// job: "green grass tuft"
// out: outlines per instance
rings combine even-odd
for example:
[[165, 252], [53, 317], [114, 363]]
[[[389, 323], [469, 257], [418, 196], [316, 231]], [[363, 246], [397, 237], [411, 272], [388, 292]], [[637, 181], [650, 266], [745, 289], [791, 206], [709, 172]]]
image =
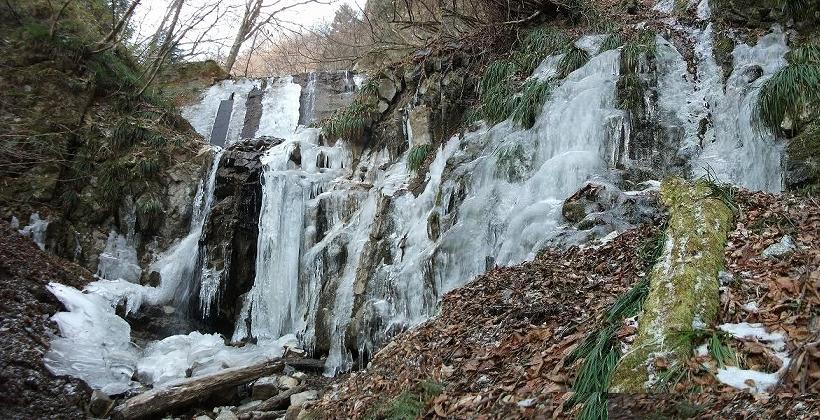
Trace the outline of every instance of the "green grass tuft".
[[341, 138], [355, 141], [362, 138], [366, 130], [373, 121], [377, 113], [378, 97], [378, 79], [375, 78], [368, 81], [363, 85], [350, 105], [334, 112], [332, 116], [323, 120], [318, 124], [324, 134], [334, 139]]
[[583, 66], [589, 61], [590, 55], [584, 50], [574, 46], [567, 47], [567, 50], [561, 59], [558, 64], [558, 69], [557, 78], [562, 79], [568, 76], [569, 74]]
[[725, 183], [720, 181], [712, 168], [708, 167], [706, 168], [706, 174], [701, 177], [700, 181], [705, 182], [710, 187], [711, 191], [710, 197], [716, 198], [722, 201], [732, 211], [735, 216], [739, 215], [741, 210], [735, 199], [738, 188], [729, 183]]
[[611, 375], [615, 368], [620, 357], [620, 352], [614, 334], [617, 328], [615, 324], [610, 324], [586, 338], [584, 343], [573, 351], [570, 356], [570, 360], [584, 359], [572, 387], [574, 394], [568, 401], [569, 406], [586, 401], [593, 394], [607, 392]]
[[621, 54], [621, 74], [634, 73], [638, 73], [642, 57], [647, 58], [653, 57], [656, 53], [655, 32], [646, 30], [633, 37], [624, 44]]
[[531, 128], [534, 124], [538, 115], [540, 114], [543, 104], [548, 98], [551, 92], [551, 86], [549, 81], [542, 81], [535, 79], [531, 79], [526, 82], [523, 87], [520, 96], [515, 99], [511, 112], [511, 116], [514, 121], [525, 128]]
[[794, 124], [799, 124], [805, 110], [820, 103], [820, 65], [809, 63], [798, 62], [787, 66], [779, 70], [761, 86], [756, 108], [756, 120], [775, 132], [782, 132], [781, 127], [785, 119], [789, 118]]
[[814, 44], [810, 44], [806, 45], [802, 45], [793, 49], [786, 53], [786, 59], [791, 64], [811, 64], [820, 65], [820, 45]]
[[422, 145], [418, 145], [413, 147], [408, 154], [408, 167], [411, 171], [416, 172], [419, 170], [426, 159], [433, 147], [429, 144], [424, 144]]
[[621, 75], [617, 83], [617, 100], [618, 108], [630, 111], [637, 115], [642, 115], [644, 108], [644, 98], [646, 90], [646, 85], [637, 73], [630, 72]]
[[521, 72], [528, 75], [547, 57], [555, 53], [565, 46], [570, 41], [565, 33], [545, 26], [541, 26], [528, 32], [521, 42], [517, 50], [513, 55], [513, 60], [519, 68]]
[[381, 403], [372, 409], [372, 411], [364, 417], [370, 419], [405, 420], [412, 420], [422, 416], [429, 401], [443, 392], [443, 385], [439, 383], [431, 381], [425, 381], [418, 384], [411, 389], [403, 392], [393, 400], [386, 403]]
[[619, 48], [623, 45], [623, 39], [619, 33], [613, 33], [608, 36], [602, 44], [599, 50], [601, 52], [607, 51]]

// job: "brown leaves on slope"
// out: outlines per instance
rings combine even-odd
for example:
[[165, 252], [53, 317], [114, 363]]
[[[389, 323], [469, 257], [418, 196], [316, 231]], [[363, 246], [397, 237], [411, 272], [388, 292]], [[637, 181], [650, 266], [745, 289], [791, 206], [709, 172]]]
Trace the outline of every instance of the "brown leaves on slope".
[[624, 234], [597, 249], [570, 249], [564, 252], [550, 251], [533, 261], [513, 267], [494, 269], [444, 296], [440, 315], [396, 338], [376, 355], [367, 371], [352, 374], [320, 403], [320, 411], [335, 418], [361, 418], [374, 406], [383, 403], [423, 381], [434, 381], [444, 384], [444, 392], [427, 405], [428, 415], [443, 417], [470, 417], [478, 413], [494, 416], [531, 416], [558, 408], [563, 391], [567, 391], [573, 380], [573, 369], [563, 363], [564, 356], [595, 327], [595, 319], [637, 280], [645, 268], [636, 255], [642, 239], [652, 237], [652, 228], [645, 227]]
[[[494, 269], [444, 296], [441, 315], [399, 336], [377, 354], [367, 370], [352, 374], [332, 387], [317, 406], [320, 417], [361, 418], [373, 413], [373, 408], [427, 380], [443, 384], [443, 393], [427, 402], [424, 417], [471, 418], [567, 418], [573, 416], [562, 409], [578, 366], [563, 363], [568, 353], [598, 326], [604, 311], [648, 269], [637, 255], [642, 242], [653, 237], [653, 228], [645, 227], [624, 233], [599, 249], [573, 249], [547, 252], [533, 261], [514, 267]], [[674, 417], [735, 418], [810, 418], [818, 409], [817, 399], [820, 362], [818, 347], [820, 271], [820, 206], [815, 200], [741, 191], [735, 199], [742, 210], [726, 248], [726, 269], [734, 279], [724, 278], [718, 324], [739, 322], [762, 323], [771, 332], [783, 332], [792, 363], [781, 384], [769, 394], [750, 395], [717, 382], [709, 356], [691, 358], [688, 371], [673, 388], [674, 394], [611, 396], [609, 408], [611, 418], [633, 418], [657, 414]], [[784, 234], [791, 234], [799, 248], [792, 254], [780, 259], [765, 258], [760, 254], [770, 245], [779, 241]], [[732, 343], [753, 360], [757, 343]]]

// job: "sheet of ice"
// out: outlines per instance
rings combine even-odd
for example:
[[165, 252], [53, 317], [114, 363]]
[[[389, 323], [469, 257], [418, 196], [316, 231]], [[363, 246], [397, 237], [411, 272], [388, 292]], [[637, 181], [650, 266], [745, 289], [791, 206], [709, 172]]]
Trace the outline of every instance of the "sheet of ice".
[[271, 136], [281, 138], [287, 138], [293, 135], [299, 122], [301, 86], [293, 82], [292, 77], [285, 77], [268, 79], [267, 87], [262, 100], [262, 115], [256, 136]]
[[[679, 153], [683, 158], [690, 159], [694, 177], [698, 177], [710, 172], [720, 180], [755, 190], [778, 192], [782, 190], [784, 146], [765, 130], [759, 130], [754, 120], [754, 110], [761, 85], [785, 64], [784, 54], [788, 51], [782, 30], [776, 27], [753, 47], [743, 44], [736, 46], [733, 53], [734, 69], [724, 86], [721, 67], [715, 62], [713, 50], [713, 26], [710, 22], [704, 29], [683, 27], [675, 23], [673, 27], [687, 34], [694, 44], [695, 59], [697, 64], [697, 78], [688, 72], [687, 62], [670, 42], [657, 36], [658, 99], [659, 117], [664, 128], [671, 137], [680, 137], [681, 149]], [[762, 75], [756, 74], [757, 68], [762, 69]]]
[[120, 394], [139, 385], [130, 379], [135, 371], [140, 351], [130, 343], [130, 327], [127, 322], [115, 314], [113, 309], [105, 299], [93, 293], [84, 293], [71, 287], [51, 282], [47, 287], [63, 304], [69, 312], [60, 312], [52, 316], [59, 329], [60, 335], [51, 340], [49, 351], [44, 356], [45, 364], [54, 375], [68, 375], [82, 379], [94, 389], [99, 389], [108, 394]]
[[182, 116], [188, 120], [197, 132], [209, 141], [216, 115], [221, 101], [229, 99], [233, 95], [234, 101], [226, 141], [226, 145], [239, 139], [244, 122], [246, 107], [246, 99], [251, 90], [261, 86], [261, 79], [231, 79], [222, 81], [210, 87], [203, 95], [202, 100], [181, 110]]
[[112, 230], [109, 234], [105, 247], [99, 258], [98, 266], [96, 274], [103, 279], [122, 279], [132, 283], [138, 283], [140, 279], [142, 272], [138, 259], [137, 252], [133, 245], [129, 242], [127, 237]]
[[295, 347], [298, 342], [294, 335], [286, 335], [277, 340], [260, 342], [255, 345], [248, 345], [241, 347], [226, 346], [222, 336], [215, 334], [203, 334], [199, 332], [192, 332], [187, 335], [175, 335], [152, 343], [145, 349], [144, 354], [137, 364], [137, 374], [141, 382], [156, 387], [161, 387], [190, 376], [199, 376], [217, 372], [226, 369], [249, 365], [282, 356], [285, 346]]
[[[36, 212], [31, 214], [29, 220], [29, 224], [18, 231], [21, 235], [31, 238], [41, 250], [45, 250], [45, 237], [49, 221], [45, 219], [41, 219], [39, 213]], [[14, 217], [12, 221], [16, 220]]]
[[716, 377], [721, 382], [738, 389], [744, 389], [756, 393], [762, 393], [767, 391], [778, 383], [780, 379], [787, 369], [790, 361], [789, 355], [785, 350], [785, 337], [780, 333], [769, 333], [762, 324], [752, 324], [744, 322], [736, 324], [723, 324], [717, 327], [739, 339], [751, 339], [761, 342], [773, 350], [776, 357], [781, 360], [782, 366], [778, 371], [769, 373], [729, 366], [718, 370]]
[[[495, 264], [514, 264], [533, 257], [561, 224], [560, 203], [593, 174], [605, 173], [619, 128], [614, 122], [623, 115], [614, 105], [614, 92], [618, 74], [619, 51], [613, 50], [599, 54], [557, 86], [532, 130], [522, 130], [510, 121], [448, 140], [437, 152], [428, 172], [426, 187], [417, 197], [405, 189], [410, 176], [405, 156], [391, 162], [388, 154], [369, 150], [360, 157], [357, 167], [351, 167], [350, 153], [343, 143], [331, 148], [295, 135], [270, 151], [266, 159], [256, 279], [236, 328], [234, 339], [252, 336], [273, 338], [287, 332], [299, 334], [307, 348], [316, 345], [328, 346], [327, 375], [349, 368], [352, 360], [344, 344], [354, 338], [364, 354], [375, 349], [385, 338], [432, 315], [440, 297]], [[390, 261], [363, 267], [365, 256], [375, 245], [389, 249]], [[391, 227], [381, 246], [374, 243], [375, 219]], [[441, 221], [440, 237], [431, 237], [430, 223], [434, 219]], [[330, 168], [318, 168], [317, 162], [331, 161]], [[554, 68], [555, 56], [542, 67]], [[292, 159], [298, 146], [300, 159]], [[357, 337], [345, 337], [358, 330]]]
[[[714, 130], [707, 131], [703, 151], [693, 167], [696, 175], [705, 173], [705, 168], [711, 168], [720, 180], [732, 182], [750, 189], [778, 192], [783, 188], [784, 143], [778, 141], [773, 134], [764, 128], [756, 126], [754, 114], [760, 86], [786, 63], [784, 56], [788, 49], [784, 32], [776, 28], [772, 33], [760, 38], [753, 48], [741, 43], [733, 50], [734, 70], [726, 82], [725, 93], [718, 79], [709, 88], [712, 94], [707, 97], [713, 118]], [[713, 59], [711, 25], [698, 40], [703, 47], [702, 60], [704, 71], [717, 75], [722, 74]], [[760, 77], [754, 76], [756, 69], [763, 69]]]

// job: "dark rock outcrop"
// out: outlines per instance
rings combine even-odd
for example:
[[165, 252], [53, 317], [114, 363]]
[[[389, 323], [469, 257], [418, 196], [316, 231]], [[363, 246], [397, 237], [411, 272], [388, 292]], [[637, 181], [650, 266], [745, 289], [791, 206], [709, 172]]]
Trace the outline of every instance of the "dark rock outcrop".
[[[219, 291], [215, 297], [208, 315], [200, 313], [207, 321], [208, 328], [230, 336], [242, 303], [240, 297], [252, 288], [255, 275], [259, 216], [261, 207], [262, 189], [260, 178], [262, 167], [260, 155], [282, 141], [275, 138], [260, 138], [236, 143], [229, 147], [223, 155], [217, 171], [212, 210], [204, 226], [199, 249], [203, 259], [202, 264], [205, 271], [219, 277]], [[201, 312], [197, 298], [192, 304], [197, 306], [194, 312]]]

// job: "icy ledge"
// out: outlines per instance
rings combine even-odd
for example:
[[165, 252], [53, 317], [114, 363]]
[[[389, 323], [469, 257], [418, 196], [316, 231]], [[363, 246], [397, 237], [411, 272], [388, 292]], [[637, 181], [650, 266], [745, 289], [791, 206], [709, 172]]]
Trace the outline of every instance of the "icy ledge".
[[[111, 300], [89, 290], [82, 291], [52, 281], [47, 287], [63, 304], [68, 311], [55, 314], [52, 318], [57, 324], [60, 335], [52, 339], [50, 349], [43, 358], [46, 366], [54, 375], [66, 375], [82, 379], [91, 387], [110, 395], [119, 394], [147, 385], [162, 387], [189, 376], [198, 376], [216, 372], [226, 368], [245, 366], [282, 356], [285, 347], [295, 347], [298, 341], [294, 335], [286, 335], [276, 340], [262, 341], [255, 345], [249, 345], [239, 348], [226, 345], [224, 340], [220, 335], [195, 332], [185, 335], [175, 335], [153, 343], [143, 350], [131, 342], [129, 323], [115, 314], [116, 300]], [[133, 381], [135, 372], [140, 382]], [[95, 283], [88, 286], [95, 289]]]

